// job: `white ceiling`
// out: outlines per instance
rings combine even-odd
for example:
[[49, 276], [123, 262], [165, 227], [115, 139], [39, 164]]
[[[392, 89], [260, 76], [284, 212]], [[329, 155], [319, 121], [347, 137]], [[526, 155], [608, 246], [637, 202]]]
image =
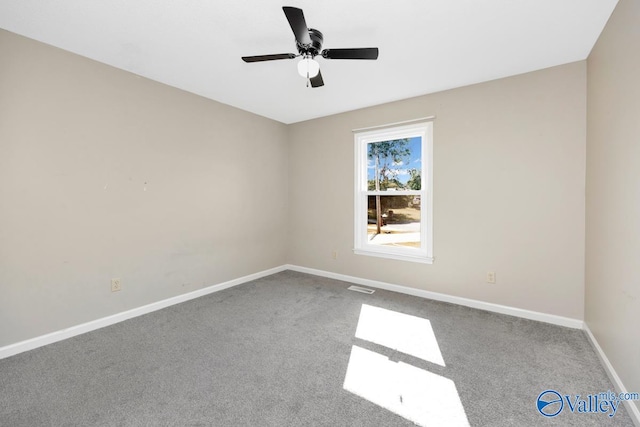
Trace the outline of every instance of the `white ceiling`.
[[[22, 35], [199, 95], [286, 123], [291, 123], [522, 73], [586, 59], [618, 0], [325, 0], [321, 1], [231, 0], [0, 0], [0, 28]], [[324, 33], [324, 48], [380, 47], [378, 61], [330, 60], [319, 58], [325, 86], [320, 88], [306, 88], [305, 79], [297, 75], [297, 59], [247, 64], [240, 56], [296, 52], [293, 34], [282, 10], [283, 5], [302, 8], [308, 25]]]

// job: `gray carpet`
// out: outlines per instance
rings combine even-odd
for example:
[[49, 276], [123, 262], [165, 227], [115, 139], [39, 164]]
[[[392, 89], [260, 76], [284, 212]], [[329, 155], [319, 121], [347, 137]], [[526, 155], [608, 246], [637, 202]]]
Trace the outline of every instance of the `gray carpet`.
[[[586, 395], [614, 390], [583, 332], [528, 320], [377, 290], [372, 296], [346, 290], [348, 283], [287, 271], [18, 355], [0, 361], [0, 426], [142, 426], [146, 425], [233, 426], [411, 426], [415, 423], [343, 388], [353, 345], [391, 359], [385, 363], [453, 381], [465, 417], [470, 426], [633, 426], [622, 404], [613, 418], [602, 414], [571, 413], [566, 407], [556, 418], [545, 418], [536, 411], [536, 399], [541, 392], [550, 388], [562, 393]], [[363, 304], [430, 320], [445, 366], [354, 336]], [[450, 425], [446, 418], [427, 419], [426, 425]], [[370, 379], [377, 381], [378, 372], [372, 372]], [[442, 414], [441, 402], [433, 408]], [[434, 405], [433, 400], [425, 400], [424, 405]]]

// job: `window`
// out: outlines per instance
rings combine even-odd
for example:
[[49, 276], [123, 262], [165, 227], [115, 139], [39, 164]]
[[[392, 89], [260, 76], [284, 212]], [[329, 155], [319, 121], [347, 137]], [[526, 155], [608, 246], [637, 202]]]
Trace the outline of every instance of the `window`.
[[428, 263], [433, 263], [432, 250], [432, 121], [424, 121], [419, 123], [393, 127], [380, 130], [356, 131], [355, 136], [355, 242], [354, 253], [359, 254]]

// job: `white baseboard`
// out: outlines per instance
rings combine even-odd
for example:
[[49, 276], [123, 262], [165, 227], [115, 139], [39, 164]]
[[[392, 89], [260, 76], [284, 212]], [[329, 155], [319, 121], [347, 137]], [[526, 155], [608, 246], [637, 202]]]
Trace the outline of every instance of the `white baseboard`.
[[348, 282], [371, 287], [392, 291], [410, 295], [479, 309], [543, 322], [576, 329], [582, 329], [584, 322], [581, 320], [522, 309], [465, 298], [444, 294], [378, 281], [351, 276], [293, 265], [285, 265], [286, 269]]
[[136, 317], [193, 299], [229, 288], [264, 277], [286, 270], [286, 266], [280, 266], [249, 275], [180, 295], [129, 310], [68, 328], [6, 346], [0, 348], [0, 359], [8, 357], [69, 338]]
[[[586, 323], [583, 328], [590, 342], [594, 348], [610, 379], [614, 385], [617, 393], [627, 393], [628, 391], [624, 385], [602, 349]], [[624, 401], [625, 406], [636, 427], [640, 427], [640, 411], [634, 401]]]
[[459, 297], [453, 296], [372, 280], [293, 265], [284, 265], [239, 278], [136, 308], [37, 337], [0, 348], [0, 359], [8, 357], [85, 333], [174, 305], [286, 270], [291, 270], [353, 283], [439, 301], [447, 302], [470, 307], [554, 324], [579, 329], [583, 328], [583, 322], [579, 320], [500, 305]]

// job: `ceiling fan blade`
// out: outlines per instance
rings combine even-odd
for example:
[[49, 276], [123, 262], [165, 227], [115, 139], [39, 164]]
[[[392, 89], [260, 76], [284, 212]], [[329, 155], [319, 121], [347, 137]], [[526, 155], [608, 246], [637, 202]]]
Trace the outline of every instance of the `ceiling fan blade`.
[[273, 54], [269, 55], [249, 56], [242, 57], [242, 60], [248, 63], [257, 62], [276, 60], [285, 59], [294, 59], [297, 55], [290, 53], [284, 54]]
[[302, 9], [291, 7], [284, 6], [283, 10], [285, 14], [293, 32], [298, 43], [302, 45], [311, 45], [311, 39], [309, 35], [309, 31], [304, 16]]
[[324, 85], [324, 82], [320, 70], [317, 75], [315, 77], [311, 78], [310, 79], [311, 86], [315, 88], [315, 87], [319, 87]]
[[352, 49], [326, 49], [322, 51], [322, 57], [329, 59], [355, 59], [374, 60], [378, 58], [378, 48], [354, 48]]

